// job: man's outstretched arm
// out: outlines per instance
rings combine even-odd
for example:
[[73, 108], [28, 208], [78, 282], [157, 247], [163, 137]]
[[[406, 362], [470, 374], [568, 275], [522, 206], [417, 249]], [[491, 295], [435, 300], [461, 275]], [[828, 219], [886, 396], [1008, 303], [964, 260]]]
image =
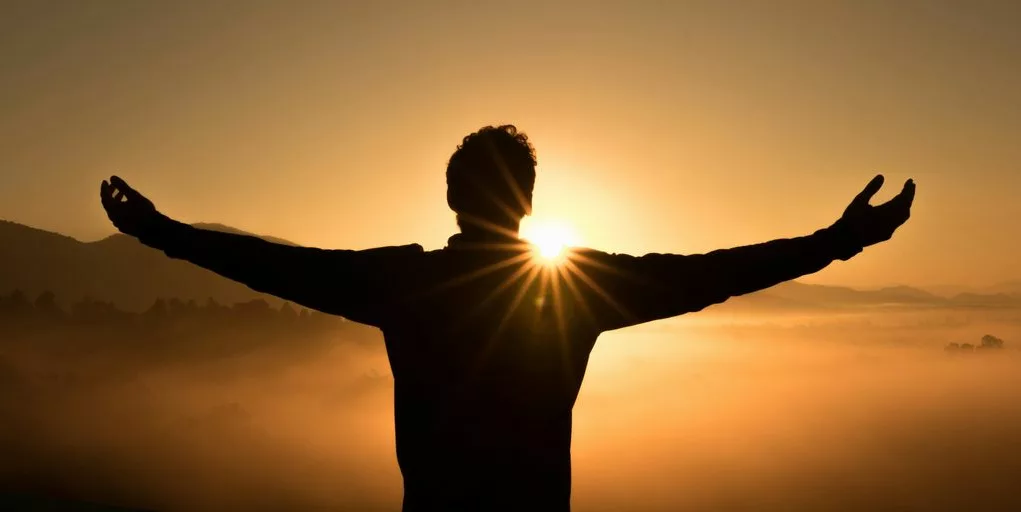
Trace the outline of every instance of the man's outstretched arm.
[[868, 246], [890, 239], [896, 229], [908, 219], [915, 191], [915, 184], [909, 179], [899, 194], [888, 202], [874, 207], [868, 202], [883, 185], [883, 176], [876, 176], [851, 203], [837, 222], [810, 235], [693, 255], [651, 254], [640, 257], [602, 253], [597, 251], [580, 251], [571, 256], [570, 271], [578, 275], [576, 287], [585, 291], [596, 325], [603, 331], [700, 310], [733, 297], [753, 292], [821, 270], [836, 260], [848, 260]]
[[361, 322], [376, 325], [380, 309], [387, 294], [385, 279], [386, 268], [395, 268], [391, 264], [412, 252], [421, 251], [421, 247], [383, 248], [364, 251], [328, 250], [272, 243], [257, 237], [200, 229], [174, 220], [157, 211], [152, 202], [115, 175], [102, 183], [100, 192], [102, 204], [114, 225], [124, 233], [137, 238], [144, 244], [164, 252], [170, 257], [188, 261], [256, 290], [318, 310], [343, 316]]

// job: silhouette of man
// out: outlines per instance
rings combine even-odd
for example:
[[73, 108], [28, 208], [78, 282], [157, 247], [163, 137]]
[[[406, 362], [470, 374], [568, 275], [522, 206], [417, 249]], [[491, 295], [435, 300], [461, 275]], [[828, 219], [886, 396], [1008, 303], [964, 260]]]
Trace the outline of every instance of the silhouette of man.
[[871, 245], [887, 240], [908, 219], [915, 188], [909, 179], [897, 197], [877, 207], [868, 203], [883, 184], [883, 176], [875, 176], [834, 224], [810, 235], [695, 255], [651, 254], [639, 257], [578, 248], [554, 264], [540, 261], [517, 236], [520, 220], [530, 213], [536, 158], [527, 137], [512, 125], [485, 127], [463, 139], [447, 166], [448, 201], [460, 228], [443, 249], [425, 252], [419, 244], [363, 250], [328, 250], [274, 244], [255, 237], [198, 229], [159, 214], [152, 203], [116, 176], [101, 185], [101, 201], [115, 227], [174, 258], [186, 260], [255, 289], [311, 308], [381, 328], [393, 374], [397, 457], [404, 480], [404, 510], [570, 510], [572, 409], [593, 347], [601, 332], [700, 310], [713, 304], [821, 270], [835, 260], [847, 260]]

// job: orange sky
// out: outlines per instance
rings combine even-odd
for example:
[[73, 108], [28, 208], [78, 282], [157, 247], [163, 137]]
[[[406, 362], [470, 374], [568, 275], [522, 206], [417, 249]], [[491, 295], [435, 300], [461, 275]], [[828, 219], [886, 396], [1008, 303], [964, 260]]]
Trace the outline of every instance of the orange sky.
[[620, 252], [695, 252], [807, 233], [829, 224], [875, 172], [886, 173], [890, 183], [880, 198], [889, 198], [908, 176], [919, 182], [915, 216], [890, 243], [814, 276], [812, 281], [867, 286], [887, 284], [983, 284], [1021, 277], [1021, 200], [1021, 4], [974, 2], [498, 2], [227, 2], [13, 2], [0, 10], [0, 217], [92, 240], [112, 232], [97, 199], [99, 180], [116, 172], [150, 196], [161, 210], [184, 221], [215, 221], [312, 245], [349, 248], [416, 242], [439, 248], [456, 227], [444, 196], [444, 163], [462, 136], [484, 124], [514, 122], [532, 137], [539, 159], [535, 215], [573, 223], [585, 245]]

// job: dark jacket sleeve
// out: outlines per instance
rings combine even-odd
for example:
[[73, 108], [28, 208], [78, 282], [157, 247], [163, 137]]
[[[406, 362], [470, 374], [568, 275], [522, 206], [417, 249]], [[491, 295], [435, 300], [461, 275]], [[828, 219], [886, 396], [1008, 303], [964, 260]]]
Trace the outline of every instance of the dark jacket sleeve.
[[379, 326], [400, 281], [395, 274], [406, 268], [414, 256], [422, 252], [421, 246], [415, 245], [364, 250], [330, 250], [273, 243], [257, 237], [202, 229], [167, 219], [139, 236], [141, 242], [164, 252], [170, 257], [187, 261], [259, 291], [320, 311], [341, 316], [358, 322]]
[[651, 254], [639, 257], [588, 250], [578, 250], [571, 254], [567, 270], [575, 284], [572, 291], [580, 296], [596, 328], [604, 331], [692, 312], [723, 302], [730, 298], [767, 288], [782, 282], [819, 271], [836, 259], [847, 260], [863, 249], [842, 226], [836, 225], [808, 236], [776, 240], [760, 244], [719, 250], [704, 254], [689, 255]]

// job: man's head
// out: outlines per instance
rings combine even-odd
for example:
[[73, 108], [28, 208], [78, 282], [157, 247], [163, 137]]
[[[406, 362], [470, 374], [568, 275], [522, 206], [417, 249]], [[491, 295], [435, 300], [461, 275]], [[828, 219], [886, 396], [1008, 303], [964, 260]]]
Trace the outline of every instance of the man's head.
[[458, 224], [463, 232], [499, 229], [517, 232], [521, 219], [530, 213], [535, 176], [536, 156], [525, 134], [520, 132], [512, 125], [503, 125], [497, 127], [487, 126], [465, 137], [451, 157], [447, 167], [447, 203], [457, 215]]

